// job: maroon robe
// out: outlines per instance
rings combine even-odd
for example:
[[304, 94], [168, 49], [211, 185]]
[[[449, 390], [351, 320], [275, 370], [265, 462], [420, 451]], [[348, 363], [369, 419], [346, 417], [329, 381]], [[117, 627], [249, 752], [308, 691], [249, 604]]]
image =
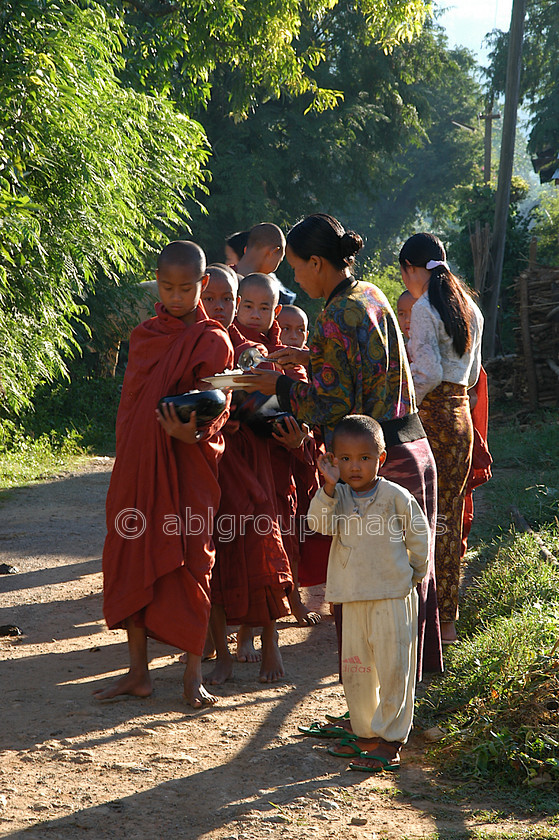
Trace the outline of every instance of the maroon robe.
[[463, 520], [461, 559], [466, 555], [468, 544], [468, 539], [474, 516], [473, 490], [488, 481], [492, 476], [491, 465], [493, 461], [487, 445], [488, 425], [488, 389], [486, 372], [482, 366], [478, 381], [474, 387], [477, 398], [476, 404], [471, 412], [474, 432], [472, 458], [472, 464], [465, 493]]
[[[215, 530], [216, 548], [216, 563], [211, 580], [212, 602], [223, 606], [229, 625], [241, 624], [260, 626], [290, 613], [287, 596], [292, 587], [292, 576], [279, 528], [269, 440], [256, 436], [246, 425], [231, 418], [225, 426], [225, 452], [219, 466], [219, 479], [222, 493]], [[244, 349], [255, 346], [265, 353], [266, 347], [245, 338], [234, 324], [228, 329], [235, 352], [235, 364]]]
[[169, 436], [156, 419], [155, 411], [160, 398], [207, 386], [199, 380], [233, 366], [233, 350], [226, 330], [215, 321], [207, 319], [202, 307], [198, 307], [195, 324], [188, 325], [170, 315], [160, 302], [156, 306], [157, 316], [139, 325], [131, 333], [129, 357], [116, 424], [117, 442], [115, 463], [106, 502], [107, 532], [103, 554], [104, 592], [104, 614], [109, 628], [120, 627], [130, 616], [153, 637], [194, 654], [202, 655], [209, 616], [210, 572], [215, 556], [211, 532], [220, 494], [217, 478], [217, 463], [224, 446], [220, 429], [228, 417], [228, 410], [205, 430], [201, 441], [190, 445]]
[[[303, 469], [303, 464], [312, 469], [314, 449], [314, 444], [305, 444], [297, 450], [290, 450], [277, 441], [271, 439], [270, 448], [272, 465], [276, 494], [276, 502], [284, 545], [290, 560], [298, 562], [300, 554], [299, 525], [297, 514], [298, 501], [295, 474], [297, 460]], [[281, 329], [276, 319], [272, 323], [267, 335], [239, 323], [236, 318], [234, 324], [240, 333], [247, 339], [257, 341], [265, 346], [268, 353], [272, 353], [284, 347], [280, 340]], [[301, 381], [307, 381], [307, 372], [304, 366], [299, 365], [285, 370], [292, 378]]]

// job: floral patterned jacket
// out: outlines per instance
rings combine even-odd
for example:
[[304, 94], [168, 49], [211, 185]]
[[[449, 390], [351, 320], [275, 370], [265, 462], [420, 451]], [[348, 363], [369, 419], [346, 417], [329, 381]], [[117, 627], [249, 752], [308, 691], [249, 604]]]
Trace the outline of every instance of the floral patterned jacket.
[[278, 390], [281, 404], [285, 404], [288, 395], [291, 410], [299, 421], [322, 427], [325, 441], [329, 447], [333, 430], [337, 423], [348, 414], [362, 414], [370, 416], [382, 423], [417, 412], [411, 375], [402, 336], [392, 309], [383, 292], [373, 284], [356, 281], [331, 299], [319, 315], [310, 342], [309, 383], [284, 380]]

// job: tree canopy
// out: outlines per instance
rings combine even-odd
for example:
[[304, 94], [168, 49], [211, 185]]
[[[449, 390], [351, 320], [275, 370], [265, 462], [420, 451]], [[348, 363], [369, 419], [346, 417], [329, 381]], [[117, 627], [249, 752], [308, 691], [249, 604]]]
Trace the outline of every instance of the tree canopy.
[[[143, 277], [145, 264], [163, 240], [185, 228], [207, 176], [208, 142], [198, 119], [214, 94], [227, 99], [227, 112], [242, 120], [259, 104], [286, 95], [307, 97], [307, 107], [317, 112], [332, 107], [341, 97], [330, 85], [321, 85], [315, 76], [328, 44], [320, 24], [337, 4], [336, 0], [172, 0], [128, 0], [4, 0], [0, 8], [0, 337], [0, 377], [8, 405], [16, 408], [28, 403], [36, 384], [64, 371], [67, 358], [76, 350], [75, 323], [86, 310], [86, 293], [100, 282], [116, 283], [134, 274]], [[419, 32], [427, 10], [424, 0], [363, 0], [354, 8], [371, 43], [381, 43], [386, 50]], [[315, 37], [303, 45], [299, 38], [303, 25], [316, 27]], [[220, 86], [225, 75], [229, 83], [226, 92]]]
[[117, 74], [122, 65], [122, 33], [119, 23], [109, 19], [101, 7], [66, 3], [63, 10], [53, 3], [20, 0], [3, 6], [0, 15], [0, 99], [3, 105], [0, 126], [0, 340], [2, 347], [0, 378], [11, 405], [26, 403], [36, 383], [60, 371], [74, 343], [71, 319], [80, 314], [86, 289], [101, 274], [114, 278], [141, 268], [143, 255], [171, 229], [185, 222], [183, 203], [201, 182], [208, 151], [204, 132], [198, 123], [177, 111], [162, 97], [140, 93], [120, 85]]
[[[524, 41], [522, 59], [521, 90], [521, 100], [531, 117], [531, 129], [528, 144], [529, 150], [535, 154], [550, 148], [559, 156], [559, 17], [556, 0], [527, 0]], [[488, 37], [492, 46], [488, 75], [493, 93], [504, 94], [509, 33], [496, 30]]]
[[[413, 42], [400, 44], [388, 53], [368, 38], [364, 22], [356, 17], [353, 4], [342, 0], [320, 23], [320, 36], [325, 45], [324, 59], [314, 74], [320, 86], [344, 91], [338, 106], [324, 113], [307, 113], [309, 97], [284, 95], [278, 100], [263, 101], [247, 120], [239, 122], [228, 116], [226, 71], [205, 110], [198, 113], [212, 146], [210, 194], [202, 198], [209, 214], [195, 221], [195, 231], [213, 258], [221, 257], [224, 236], [266, 218], [286, 226], [308, 213], [323, 210], [335, 214], [366, 237], [368, 254], [389, 251], [404, 230], [430, 218], [429, 224], [441, 225], [453, 211], [455, 187], [470, 183], [482, 170], [482, 132], [468, 131], [455, 124], [474, 124], [482, 101], [481, 89], [474, 78], [474, 59], [465, 49], [450, 50], [443, 32], [431, 22]], [[299, 34], [303, 49], [315, 36], [316, 25], [310, 20]]]

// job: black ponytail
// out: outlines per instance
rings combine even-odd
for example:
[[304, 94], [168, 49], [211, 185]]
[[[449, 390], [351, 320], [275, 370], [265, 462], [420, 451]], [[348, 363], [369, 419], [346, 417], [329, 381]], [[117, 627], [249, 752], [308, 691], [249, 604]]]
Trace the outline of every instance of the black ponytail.
[[[467, 301], [468, 290], [461, 280], [452, 273], [446, 265], [439, 264], [432, 269], [428, 285], [428, 294], [429, 302], [439, 314], [447, 333], [452, 340], [454, 350], [460, 358], [471, 346], [470, 310]], [[420, 233], [409, 238], [400, 251], [399, 258], [400, 265], [408, 264], [419, 267], [426, 267], [430, 261], [446, 263], [446, 253], [441, 241], [434, 234]]]

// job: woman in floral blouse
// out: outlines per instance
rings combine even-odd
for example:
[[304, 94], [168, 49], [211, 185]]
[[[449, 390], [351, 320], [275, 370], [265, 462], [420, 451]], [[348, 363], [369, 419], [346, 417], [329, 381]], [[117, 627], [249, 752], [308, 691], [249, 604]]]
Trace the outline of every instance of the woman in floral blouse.
[[[373, 284], [355, 280], [351, 273], [356, 255], [363, 246], [362, 238], [353, 231], [346, 231], [336, 219], [324, 214], [315, 214], [294, 225], [287, 237], [286, 259], [294, 270], [296, 283], [312, 298], [325, 298], [326, 304], [318, 317], [307, 351], [289, 347], [272, 354], [274, 361], [284, 367], [307, 363], [309, 370], [309, 383], [297, 382], [284, 374], [272, 371], [255, 372], [254, 384], [245, 387], [278, 397], [281, 409], [292, 412], [299, 422], [320, 427], [328, 447], [336, 423], [349, 414], [366, 414], [379, 421], [383, 429], [387, 448], [387, 459], [381, 471], [383, 476], [404, 486], [414, 495], [426, 514], [434, 534], [436, 515], [436, 470], [432, 453], [416, 409], [413, 384], [401, 333], [394, 314], [383, 292]], [[433, 539], [428, 573], [420, 587], [418, 674], [421, 679], [422, 670], [443, 671], [433, 558]]]

